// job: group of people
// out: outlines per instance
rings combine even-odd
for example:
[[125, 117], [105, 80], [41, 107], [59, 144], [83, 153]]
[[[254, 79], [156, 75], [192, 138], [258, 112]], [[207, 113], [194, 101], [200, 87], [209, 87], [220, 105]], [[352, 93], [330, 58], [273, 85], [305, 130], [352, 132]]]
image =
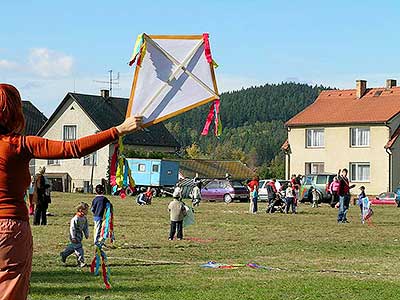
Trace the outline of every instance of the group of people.
[[[89, 210], [89, 205], [82, 201], [76, 208], [76, 213], [70, 222], [69, 235], [69, 240], [70, 242], [65, 249], [65, 250], [60, 253], [61, 260], [64, 264], [68, 256], [74, 253], [77, 259], [77, 262], [80, 267], [86, 266], [84, 255], [84, 251], [82, 243], [84, 236], [87, 240], [89, 237], [89, 228], [87, 219], [87, 215]], [[103, 185], [97, 185], [95, 189], [96, 195], [92, 202], [91, 211], [93, 214], [94, 228], [94, 232], [93, 236], [95, 245], [99, 242], [103, 219], [107, 204], [111, 202], [104, 196], [105, 189]]]
[[[290, 212], [293, 214], [297, 213], [297, 204], [298, 202], [301, 177], [299, 176], [293, 175], [290, 182], [277, 188], [276, 183], [277, 183], [275, 178], [267, 182], [266, 187], [267, 192], [268, 204], [266, 210], [267, 213], [273, 213], [278, 210], [287, 214]], [[254, 176], [252, 180], [247, 183], [250, 195], [250, 203], [249, 212], [255, 215], [258, 211], [258, 205], [259, 195], [260, 181], [258, 176]]]

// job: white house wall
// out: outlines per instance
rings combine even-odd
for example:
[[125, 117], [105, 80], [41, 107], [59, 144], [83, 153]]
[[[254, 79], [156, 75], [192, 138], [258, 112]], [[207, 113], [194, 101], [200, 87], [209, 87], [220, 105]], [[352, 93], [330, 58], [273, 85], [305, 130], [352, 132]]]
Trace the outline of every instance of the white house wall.
[[[289, 174], [305, 174], [305, 163], [314, 162], [320, 162], [324, 163], [324, 171], [328, 173], [337, 173], [338, 169], [348, 168], [351, 162], [370, 162], [370, 182], [353, 182], [358, 186], [365, 185], [368, 194], [377, 194], [390, 189], [389, 184], [389, 156], [383, 148], [389, 139], [389, 128], [385, 126], [370, 126], [370, 146], [361, 148], [350, 147], [350, 126], [344, 126], [342, 127], [324, 127], [324, 148], [305, 148], [306, 138], [306, 128], [290, 128], [288, 132], [288, 138], [291, 150]], [[359, 189], [354, 189], [352, 193], [357, 193]], [[308, 127], [311, 128], [322, 128], [320, 127]]]
[[[49, 139], [58, 140], [63, 140], [63, 125], [77, 125], [76, 137], [78, 138], [93, 134], [99, 130], [87, 115], [75, 101], [71, 101], [65, 107], [54, 120], [53, 124], [50, 124], [48, 131], [42, 136]], [[83, 166], [83, 158], [78, 159], [60, 160], [60, 165], [48, 165], [48, 161], [37, 159], [35, 162], [35, 170], [38, 171], [39, 167], [44, 166], [46, 167], [47, 173], [68, 173], [72, 179], [71, 185], [72, 189], [81, 188], [84, 186], [84, 181], [90, 181], [91, 176], [92, 166]], [[112, 146], [106, 146], [97, 151], [97, 164], [94, 168], [93, 184], [95, 185], [101, 182], [102, 177], [103, 178], [107, 179], [107, 170], [109, 162], [109, 154], [113, 152]], [[74, 110], [70, 110], [73, 106]]]

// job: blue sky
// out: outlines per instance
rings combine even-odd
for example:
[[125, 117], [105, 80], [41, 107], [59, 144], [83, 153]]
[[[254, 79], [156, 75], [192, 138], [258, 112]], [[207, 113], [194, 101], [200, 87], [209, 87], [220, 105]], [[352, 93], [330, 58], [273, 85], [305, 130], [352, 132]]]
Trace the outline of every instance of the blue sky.
[[220, 66], [216, 71], [220, 90], [226, 91], [254, 85], [292, 81], [326, 85], [341, 88], [353, 88], [356, 79], [367, 79], [369, 86], [383, 86], [386, 78], [400, 79], [400, 61], [397, 56], [400, 43], [398, 33], [400, 2], [394, 1], [269, 1], [117, 1], [56, 1], [43, 0], [39, 1], [3, 1], [0, 22], [0, 81], [16, 85], [24, 99], [30, 100], [47, 115], [51, 114], [68, 91], [95, 93], [106, 86], [93, 81], [106, 80], [110, 69], [121, 74], [120, 84], [114, 91], [114, 95], [128, 97], [134, 70], [127, 65], [137, 34], [144, 32], [151, 34], [188, 34], [210, 32], [212, 54]]

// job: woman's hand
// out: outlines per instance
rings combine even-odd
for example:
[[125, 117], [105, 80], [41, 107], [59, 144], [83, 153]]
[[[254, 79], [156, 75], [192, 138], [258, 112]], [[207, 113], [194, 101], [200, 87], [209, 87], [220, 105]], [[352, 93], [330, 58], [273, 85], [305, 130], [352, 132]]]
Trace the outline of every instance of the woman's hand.
[[143, 117], [141, 116], [132, 116], [128, 118], [127, 118], [123, 123], [117, 126], [116, 125], [117, 132], [118, 130], [119, 135], [123, 135], [131, 133], [140, 129], [142, 125]]

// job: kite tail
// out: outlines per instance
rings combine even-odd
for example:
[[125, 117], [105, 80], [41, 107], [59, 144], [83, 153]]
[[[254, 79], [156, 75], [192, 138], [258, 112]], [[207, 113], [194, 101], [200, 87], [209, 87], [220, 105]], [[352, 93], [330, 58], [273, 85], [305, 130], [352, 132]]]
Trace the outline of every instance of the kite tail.
[[110, 280], [111, 279], [110, 270], [107, 264], [107, 257], [104, 251], [101, 251], [102, 265], [102, 273], [103, 281], [105, 285], [106, 289], [111, 289]]
[[129, 66], [132, 66], [137, 60], [137, 66], [141, 67], [141, 62], [143, 61], [146, 51], [146, 41], [144, 37], [144, 34], [143, 33], [139, 35], [138, 36], [136, 40], [133, 53], [129, 62]]
[[95, 276], [98, 276], [99, 274], [100, 265], [101, 255], [101, 251], [102, 251], [100, 246], [96, 245], [95, 254], [91, 264], [90, 269], [91, 273], [94, 273]]
[[135, 186], [135, 182], [132, 177], [128, 162], [123, 153], [124, 148], [123, 143], [122, 137], [120, 137], [118, 142], [115, 146], [110, 165], [110, 181], [114, 193], [118, 191], [121, 198], [124, 199], [126, 196], [126, 190], [128, 187], [133, 190]]
[[212, 103], [203, 130], [201, 134], [202, 135], [204, 136], [208, 134], [210, 125], [211, 125], [213, 119], [214, 117], [214, 132], [215, 136], [219, 138], [222, 132], [222, 124], [220, 120], [220, 100], [218, 99]]
[[113, 219], [113, 208], [111, 203], [107, 203], [106, 205], [104, 222], [103, 220], [102, 225], [100, 236], [100, 246], [102, 246], [109, 237], [111, 244], [114, 240], [114, 235], [113, 228], [114, 230]]
[[216, 68], [218, 67], [218, 65], [213, 59], [211, 54], [211, 50], [209, 40], [209, 34], [207, 33], [203, 33], [203, 37], [204, 45], [205, 55], [208, 63], [212, 65], [215, 69]]
[[110, 184], [113, 186], [117, 185], [116, 184], [116, 169], [118, 154], [118, 144], [115, 144], [114, 148], [114, 152], [111, 159], [110, 166]]

